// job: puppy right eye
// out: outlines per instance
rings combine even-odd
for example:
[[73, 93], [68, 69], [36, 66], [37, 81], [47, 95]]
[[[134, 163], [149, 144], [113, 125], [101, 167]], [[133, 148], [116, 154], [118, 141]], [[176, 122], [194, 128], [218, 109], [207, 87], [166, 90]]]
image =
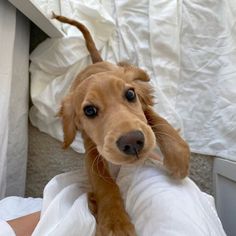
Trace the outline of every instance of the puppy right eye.
[[85, 115], [90, 118], [92, 118], [96, 117], [98, 113], [98, 109], [96, 107], [92, 105], [87, 105], [89, 106], [85, 106], [83, 110]]
[[136, 95], [134, 89], [131, 88], [129, 89], [125, 92], [125, 96], [128, 101], [130, 102], [134, 102], [136, 99]]

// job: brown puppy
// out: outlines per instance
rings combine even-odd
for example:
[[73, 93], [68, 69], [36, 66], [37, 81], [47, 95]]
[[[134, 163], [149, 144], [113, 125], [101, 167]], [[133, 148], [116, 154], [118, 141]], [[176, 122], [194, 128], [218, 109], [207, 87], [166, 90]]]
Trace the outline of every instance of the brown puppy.
[[97, 221], [97, 230], [96, 235], [103, 235], [101, 236], [113, 235], [120, 236], [125, 235], [132, 236], [136, 235], [134, 228], [124, 207], [118, 187], [110, 175], [108, 168], [107, 161], [117, 164], [128, 164], [135, 163], [148, 157], [148, 156], [158, 144], [164, 156], [164, 164], [173, 176], [179, 178], [185, 178], [188, 174], [190, 152], [188, 146], [178, 133], [166, 120], [162, 118], [153, 111], [152, 89], [149, 83], [149, 77], [143, 70], [125, 63], [121, 63], [116, 65], [103, 61], [97, 49], [89, 32], [85, 26], [80, 23], [62, 16], [58, 16], [54, 14], [54, 18], [62, 22], [74, 25], [81, 31], [84, 36], [88, 50], [90, 53], [93, 63], [80, 73], [72, 84], [69, 94], [63, 100], [60, 113], [62, 119], [64, 135], [64, 148], [68, 147], [73, 141], [77, 131], [81, 132], [83, 136], [86, 153], [86, 160], [88, 173], [92, 187], [93, 193], [89, 195], [90, 204], [90, 208], [93, 212]]

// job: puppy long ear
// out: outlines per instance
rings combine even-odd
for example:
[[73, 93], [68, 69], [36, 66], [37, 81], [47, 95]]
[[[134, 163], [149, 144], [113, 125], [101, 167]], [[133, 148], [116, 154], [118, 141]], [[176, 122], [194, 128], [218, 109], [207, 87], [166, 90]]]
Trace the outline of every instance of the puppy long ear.
[[164, 164], [173, 176], [179, 178], [183, 178], [188, 175], [190, 155], [190, 151], [187, 143], [182, 139], [178, 133], [166, 120], [155, 113], [151, 107], [147, 107], [147, 108], [144, 112], [146, 116], [148, 122], [155, 134], [157, 143], [159, 146], [161, 151], [164, 156]]
[[75, 112], [73, 106], [72, 99], [72, 95], [69, 95], [63, 99], [59, 115], [62, 119], [62, 123], [63, 127], [64, 137], [63, 148], [67, 148], [73, 141], [75, 137], [77, 129], [76, 130], [75, 117]]

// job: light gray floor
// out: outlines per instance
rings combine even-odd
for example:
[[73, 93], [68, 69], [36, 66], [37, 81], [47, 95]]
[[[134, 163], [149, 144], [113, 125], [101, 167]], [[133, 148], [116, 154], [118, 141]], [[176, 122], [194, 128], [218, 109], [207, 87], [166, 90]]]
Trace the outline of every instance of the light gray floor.
[[29, 126], [29, 141], [28, 160], [27, 167], [26, 190], [26, 196], [37, 197], [41, 197], [43, 189], [46, 183], [52, 178], [56, 175], [65, 172], [77, 169], [81, 169], [81, 171], [84, 171], [84, 160], [83, 155], [77, 153], [71, 149], [63, 150], [61, 142], [58, 141], [46, 134], [41, 132], [36, 128], [30, 125]]

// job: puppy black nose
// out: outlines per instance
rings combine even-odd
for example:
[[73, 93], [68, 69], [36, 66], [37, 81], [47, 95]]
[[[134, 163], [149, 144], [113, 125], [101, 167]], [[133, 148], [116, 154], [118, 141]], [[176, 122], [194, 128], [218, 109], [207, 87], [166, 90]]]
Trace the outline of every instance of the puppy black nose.
[[144, 145], [144, 136], [142, 132], [140, 131], [132, 131], [122, 136], [118, 139], [116, 143], [119, 149], [123, 152], [128, 155], [135, 155], [139, 153], [142, 149]]

